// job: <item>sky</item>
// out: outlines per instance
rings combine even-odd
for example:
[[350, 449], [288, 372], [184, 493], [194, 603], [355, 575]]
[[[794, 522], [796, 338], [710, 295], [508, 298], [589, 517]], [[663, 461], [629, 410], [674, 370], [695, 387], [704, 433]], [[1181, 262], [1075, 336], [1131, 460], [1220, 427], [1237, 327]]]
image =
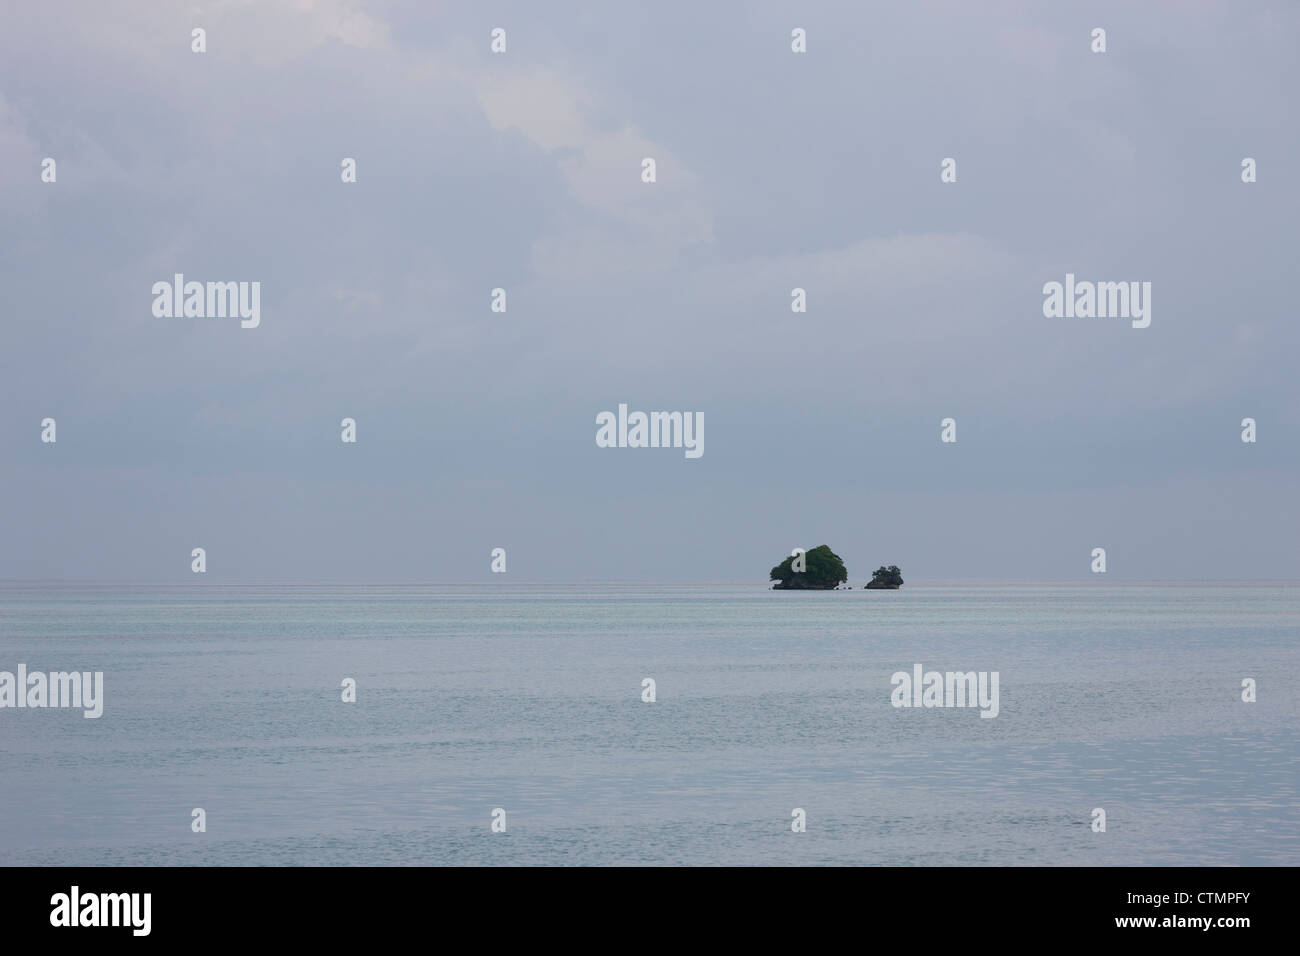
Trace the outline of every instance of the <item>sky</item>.
[[[830, 544], [859, 586], [879, 564], [899, 564], [908, 583], [990, 578], [1112, 584], [1156, 580], [1300, 580], [1300, 384], [1295, 306], [1300, 6], [1290, 2], [1014, 3], [462, 3], [317, 1], [0, 3], [0, 578], [192, 582], [191, 549], [206, 549], [205, 582], [760, 582], [792, 548]], [[190, 280], [260, 282], [262, 322], [154, 316], [152, 286], [178, 273]], [[596, 415], [619, 407], [702, 414], [705, 451], [596, 447]], [[1070, 273], [1082, 280], [1151, 282], [1151, 320], [1045, 317], [1043, 286]], [[791, 289], [806, 289], [807, 312], [791, 312]], [[506, 574], [489, 570], [495, 547], [507, 551]], [[1091, 572], [1096, 547], [1107, 549], [1106, 576]], [[357, 442], [339, 440], [345, 417], [357, 421]], [[506, 289], [507, 312], [491, 311], [492, 289]], [[341, 182], [343, 158], [356, 160], [356, 183]], [[806, 53], [791, 51], [792, 29], [806, 30]], [[1245, 417], [1256, 419], [1257, 442], [1240, 440]], [[191, 51], [193, 28], [206, 30], [206, 53]], [[1256, 160], [1257, 182], [1242, 182], [1243, 158]], [[41, 441], [44, 418], [56, 419], [56, 442]], [[642, 182], [643, 158], [656, 159], [656, 181]], [[941, 182], [941, 161], [952, 157], [957, 181]], [[505, 29], [506, 52], [491, 51], [493, 29]], [[949, 416], [958, 441], [939, 440]]]

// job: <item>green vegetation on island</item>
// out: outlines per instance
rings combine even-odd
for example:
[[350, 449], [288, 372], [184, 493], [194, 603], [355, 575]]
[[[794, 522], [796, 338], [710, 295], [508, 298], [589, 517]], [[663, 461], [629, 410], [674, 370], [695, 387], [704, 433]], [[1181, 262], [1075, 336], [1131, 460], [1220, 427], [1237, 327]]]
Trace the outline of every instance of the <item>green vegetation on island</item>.
[[[797, 590], [801, 589], [824, 590], [837, 589], [848, 580], [847, 570], [842, 560], [824, 544], [805, 552], [801, 549], [795, 549], [794, 553], [770, 571], [770, 580], [776, 582], [772, 589], [783, 590]], [[904, 582], [898, 565], [882, 566], [875, 571], [871, 580], [863, 589], [899, 589]]]
[[773, 589], [834, 589], [847, 580], [847, 572], [843, 561], [824, 544], [805, 552], [798, 551], [770, 570], [770, 580], [778, 582]]
[[882, 566], [874, 572], [872, 580], [865, 587], [869, 589], [897, 589], [904, 583], [899, 566]]

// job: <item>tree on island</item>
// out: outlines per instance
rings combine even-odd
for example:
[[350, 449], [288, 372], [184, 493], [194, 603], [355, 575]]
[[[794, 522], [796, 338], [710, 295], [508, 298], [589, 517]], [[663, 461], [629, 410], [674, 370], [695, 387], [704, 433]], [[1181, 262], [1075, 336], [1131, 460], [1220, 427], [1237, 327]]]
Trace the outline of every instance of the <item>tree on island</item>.
[[[798, 555], [787, 557], [781, 564], [771, 569], [770, 580], [777, 581], [774, 589], [834, 589], [848, 577], [844, 562], [824, 544]], [[794, 570], [796, 559], [804, 568], [803, 572]]]
[[875, 589], [896, 589], [904, 583], [899, 566], [882, 566], [873, 573], [873, 578], [865, 587]]

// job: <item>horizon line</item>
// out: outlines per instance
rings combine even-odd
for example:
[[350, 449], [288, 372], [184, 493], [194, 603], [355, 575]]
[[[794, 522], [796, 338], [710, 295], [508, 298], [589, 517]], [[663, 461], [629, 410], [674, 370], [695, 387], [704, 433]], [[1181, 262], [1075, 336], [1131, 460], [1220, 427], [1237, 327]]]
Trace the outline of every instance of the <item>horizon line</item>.
[[[760, 582], [751, 579], [698, 581], [621, 578], [599, 579], [511, 579], [507, 581], [490, 578], [428, 581], [410, 580], [283, 579], [277, 580], [228, 579], [207, 581], [159, 579], [65, 578], [0, 578], [0, 587], [18, 585], [202, 587], [206, 586], [239, 587], [446, 587], [481, 586], [574, 587], [581, 586], [714, 587], [720, 586], [771, 589], [772, 579]], [[904, 584], [899, 590], [933, 587], [1012, 586], [1099, 587], [1122, 586], [1300, 586], [1300, 579], [1151, 578], [1101, 581], [1085, 579], [971, 578], [937, 578]], [[865, 590], [865, 586], [849, 584], [837, 590]]]

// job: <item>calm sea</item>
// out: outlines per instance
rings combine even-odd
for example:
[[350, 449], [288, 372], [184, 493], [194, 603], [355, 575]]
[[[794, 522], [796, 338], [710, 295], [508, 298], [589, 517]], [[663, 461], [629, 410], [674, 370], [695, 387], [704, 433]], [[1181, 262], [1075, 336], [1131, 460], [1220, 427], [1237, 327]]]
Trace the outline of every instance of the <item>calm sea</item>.
[[[130, 864], [921, 864], [1300, 864], [1300, 587], [1251, 586], [908, 587], [896, 592], [780, 593], [756, 587], [523, 586], [504, 579], [489, 586], [0, 586], [0, 669], [104, 671], [104, 716], [85, 720], [80, 710], [0, 709], [0, 864]], [[975, 708], [894, 709], [890, 675], [919, 665], [939, 671], [998, 671], [1000, 714], [988, 720]], [[1242, 702], [1242, 679], [1256, 679], [1258, 702]], [[343, 678], [356, 680], [357, 702], [341, 701]], [[206, 833], [191, 832], [192, 809], [206, 811]], [[1106, 833], [1092, 832], [1092, 809], [1106, 810]], [[793, 809], [806, 811], [807, 832], [791, 832]], [[493, 809], [505, 809], [506, 833], [491, 832]], [[657, 701], [642, 702], [642, 679], [655, 680]]]

